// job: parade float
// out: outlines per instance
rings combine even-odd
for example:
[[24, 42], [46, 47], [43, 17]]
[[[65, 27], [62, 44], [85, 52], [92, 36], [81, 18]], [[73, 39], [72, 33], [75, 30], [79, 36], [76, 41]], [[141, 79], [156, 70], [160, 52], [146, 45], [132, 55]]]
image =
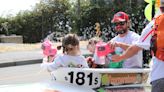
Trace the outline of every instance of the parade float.
[[92, 68], [88, 69], [72, 68], [61, 68], [51, 73], [53, 81], [55, 82], [59, 82], [65, 84], [73, 85], [81, 87], [90, 88], [97, 92], [146, 92], [145, 86], [147, 86], [148, 74], [149, 76], [150, 69], [120, 69], [105, 69], [107, 68], [100, 69], [96, 69]]

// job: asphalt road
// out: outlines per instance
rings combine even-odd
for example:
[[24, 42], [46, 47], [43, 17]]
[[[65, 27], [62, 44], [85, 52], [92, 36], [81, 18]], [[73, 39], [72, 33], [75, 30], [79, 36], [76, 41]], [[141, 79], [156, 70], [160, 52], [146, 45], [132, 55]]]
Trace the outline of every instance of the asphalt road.
[[34, 64], [30, 65], [16, 66], [10, 67], [0, 68], [0, 85], [18, 84], [27, 83], [34, 83], [38, 82], [49, 81], [51, 79], [50, 75], [47, 71], [43, 70], [40, 68], [40, 64]]

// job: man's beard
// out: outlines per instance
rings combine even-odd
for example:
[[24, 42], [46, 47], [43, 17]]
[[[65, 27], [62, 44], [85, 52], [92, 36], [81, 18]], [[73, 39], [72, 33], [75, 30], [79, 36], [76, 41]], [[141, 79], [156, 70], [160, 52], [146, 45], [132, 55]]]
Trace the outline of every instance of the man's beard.
[[123, 34], [127, 32], [127, 29], [123, 29], [125, 30], [120, 30], [115, 33], [117, 34]]

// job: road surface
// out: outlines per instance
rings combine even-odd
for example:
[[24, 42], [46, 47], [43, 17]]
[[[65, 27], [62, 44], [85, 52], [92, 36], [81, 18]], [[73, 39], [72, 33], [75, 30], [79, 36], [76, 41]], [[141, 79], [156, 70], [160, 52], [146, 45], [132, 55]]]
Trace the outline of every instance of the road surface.
[[34, 64], [30, 65], [16, 66], [10, 67], [0, 68], [0, 85], [16, 84], [23, 83], [33, 83], [38, 82], [47, 81], [51, 79], [50, 75], [47, 71], [43, 70], [40, 68], [40, 64]]

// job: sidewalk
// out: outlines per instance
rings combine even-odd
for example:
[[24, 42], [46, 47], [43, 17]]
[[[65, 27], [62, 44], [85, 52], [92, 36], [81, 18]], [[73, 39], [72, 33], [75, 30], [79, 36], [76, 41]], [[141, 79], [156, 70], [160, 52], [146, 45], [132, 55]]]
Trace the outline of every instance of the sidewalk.
[[0, 67], [2, 67], [15, 66], [22, 65], [30, 64], [41, 63], [42, 61], [42, 57], [43, 59], [42, 52], [37, 50], [35, 51], [18, 51], [10, 52], [0, 53]]
[[[24, 51], [20, 51], [4, 52], [0, 53], [0, 68], [3, 67], [16, 66], [23, 65], [32, 64], [41, 63], [42, 61], [43, 56], [42, 51], [41, 49], [38, 50], [37, 48], [36, 50]], [[89, 54], [89, 53], [86, 49], [85, 47], [81, 47], [82, 54], [85, 55]]]

